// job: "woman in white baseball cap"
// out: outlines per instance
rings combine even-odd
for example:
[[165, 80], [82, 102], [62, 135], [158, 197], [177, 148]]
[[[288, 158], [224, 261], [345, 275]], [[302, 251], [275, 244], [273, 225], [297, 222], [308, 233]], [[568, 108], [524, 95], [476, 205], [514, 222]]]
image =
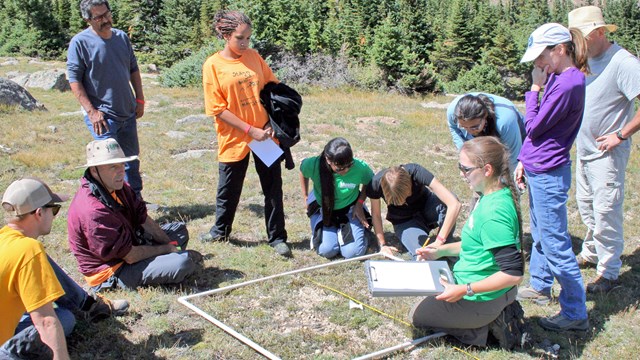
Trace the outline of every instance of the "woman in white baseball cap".
[[[558, 331], [573, 330], [587, 330], [589, 326], [585, 302], [585, 291], [581, 274], [573, 253], [567, 225], [567, 202], [571, 179], [571, 166], [570, 151], [581, 124], [585, 100], [585, 75], [588, 71], [586, 41], [579, 29], [568, 29], [557, 23], [548, 23], [537, 28], [530, 36], [528, 46], [521, 62], [534, 62], [531, 90], [525, 94], [526, 112], [525, 120], [526, 136], [522, 146], [516, 171], [516, 182], [524, 188], [524, 175], [527, 179], [529, 192], [531, 233], [533, 240], [530, 263], [530, 286], [518, 290], [519, 300], [530, 300], [540, 304], [549, 302], [554, 278], [559, 282], [562, 288], [559, 297], [561, 311], [556, 315], [540, 319], [540, 325], [546, 329]], [[544, 87], [544, 93], [540, 98], [540, 92]]]

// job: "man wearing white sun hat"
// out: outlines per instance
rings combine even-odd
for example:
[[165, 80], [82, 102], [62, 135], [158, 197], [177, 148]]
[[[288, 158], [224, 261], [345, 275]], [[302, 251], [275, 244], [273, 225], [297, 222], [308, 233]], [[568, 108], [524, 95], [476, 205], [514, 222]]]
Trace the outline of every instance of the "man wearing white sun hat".
[[640, 127], [640, 112], [634, 113], [634, 100], [640, 97], [640, 60], [618, 45], [607, 40], [607, 33], [617, 31], [617, 26], [605, 22], [600, 8], [593, 6], [584, 6], [571, 11], [568, 16], [569, 26], [580, 29], [586, 38], [591, 75], [586, 77], [586, 97], [583, 122], [577, 137], [576, 197], [582, 220], [588, 228], [581, 251], [577, 258], [581, 267], [597, 263], [597, 276], [595, 280], [587, 284], [587, 292], [594, 293], [607, 292], [616, 285], [621, 265], [620, 257], [624, 247], [623, 228], [623, 210], [625, 171], [631, 150], [631, 137]]
[[193, 250], [184, 250], [189, 238], [185, 223], [180, 222], [168, 223], [161, 227], [147, 215], [146, 203], [137, 197], [133, 189], [124, 180], [124, 163], [138, 157], [135, 156], [126, 157], [116, 140], [112, 139], [91, 141], [86, 147], [87, 163], [82, 167], [87, 167], [79, 189], [71, 203], [68, 215], [68, 234], [70, 247], [78, 262], [80, 272], [84, 275], [87, 282], [95, 291], [111, 288], [135, 289], [139, 286], [150, 285], [178, 284], [195, 271], [197, 263], [202, 262], [202, 255]]

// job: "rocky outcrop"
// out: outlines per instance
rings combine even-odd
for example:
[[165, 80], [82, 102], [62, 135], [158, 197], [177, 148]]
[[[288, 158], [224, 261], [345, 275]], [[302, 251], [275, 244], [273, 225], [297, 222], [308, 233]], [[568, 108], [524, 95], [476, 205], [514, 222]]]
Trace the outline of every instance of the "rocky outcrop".
[[29, 74], [21, 74], [11, 79], [25, 88], [38, 88], [46, 90], [51, 90], [53, 89], [61, 91], [71, 90], [67, 79], [65, 70], [61, 69], [53, 69], [49, 70], [40, 71]]
[[36, 110], [46, 110], [43, 104], [39, 103], [28, 91], [13, 81], [0, 77], [0, 104], [10, 106], [19, 106], [29, 111]]

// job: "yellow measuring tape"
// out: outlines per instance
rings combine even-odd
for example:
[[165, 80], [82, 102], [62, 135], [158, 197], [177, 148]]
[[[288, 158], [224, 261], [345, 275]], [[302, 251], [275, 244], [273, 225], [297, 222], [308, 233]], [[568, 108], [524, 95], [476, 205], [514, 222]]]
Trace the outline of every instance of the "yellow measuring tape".
[[[343, 292], [334, 288], [324, 285], [311, 279], [306, 277], [301, 277], [304, 279], [320, 287], [328, 290], [338, 294], [374, 312], [398, 322], [412, 328], [416, 328], [412, 324], [388, 314], [383, 311], [366, 304]], [[457, 347], [453, 346], [453, 350], [454, 349], [476, 360], [480, 360], [480, 359], [469, 353]]]

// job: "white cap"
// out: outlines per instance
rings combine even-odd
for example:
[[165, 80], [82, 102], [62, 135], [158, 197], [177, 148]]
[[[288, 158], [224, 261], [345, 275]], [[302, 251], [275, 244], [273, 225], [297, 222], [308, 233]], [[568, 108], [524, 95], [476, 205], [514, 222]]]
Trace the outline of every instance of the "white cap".
[[15, 216], [23, 215], [49, 204], [62, 202], [67, 200], [69, 196], [60, 195], [53, 193], [45, 183], [37, 179], [31, 178], [25, 178], [13, 182], [6, 190], [2, 199], [2, 206], [10, 215]]
[[523, 63], [535, 60], [548, 46], [552, 46], [572, 41], [572, 38], [569, 30], [560, 24], [556, 23], [547, 23], [537, 28], [529, 37], [527, 49], [520, 62]]

